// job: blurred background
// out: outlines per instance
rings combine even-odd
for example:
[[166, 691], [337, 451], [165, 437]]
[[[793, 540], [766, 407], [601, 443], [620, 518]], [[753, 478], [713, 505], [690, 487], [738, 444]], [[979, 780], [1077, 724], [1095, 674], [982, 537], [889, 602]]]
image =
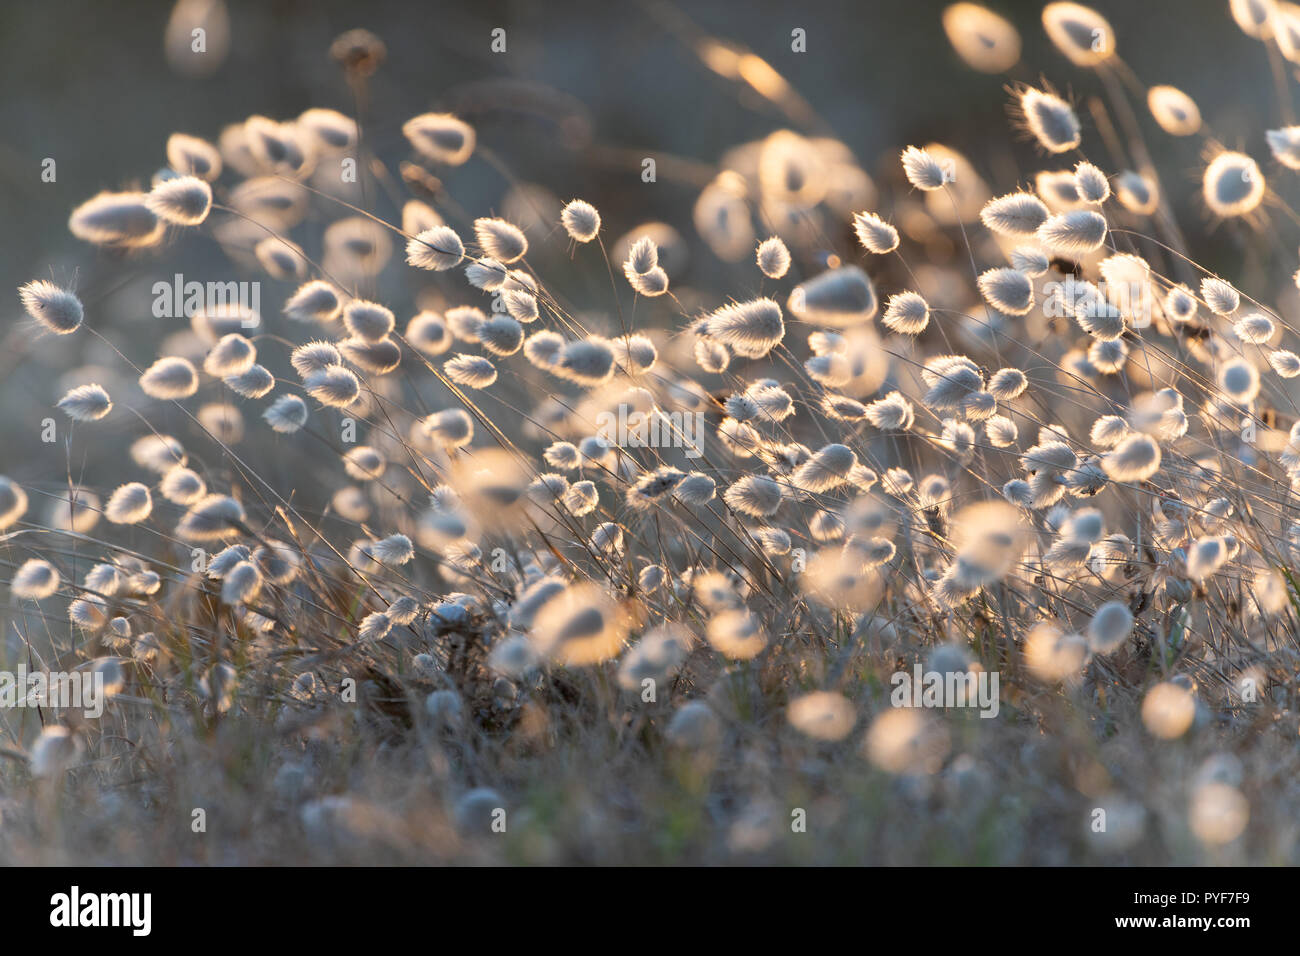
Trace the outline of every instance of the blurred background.
[[[0, 5], [0, 285], [12, 290], [35, 276], [75, 283], [86, 299], [89, 320], [144, 365], [156, 355], [157, 321], [149, 314], [151, 284], [179, 272], [202, 279], [263, 279], [263, 312], [272, 316], [291, 287], [224, 261], [211, 237], [190, 234], [163, 249], [121, 258], [77, 241], [66, 230], [69, 211], [99, 190], [144, 187], [162, 166], [167, 135], [180, 130], [215, 142], [222, 129], [255, 113], [288, 120], [310, 106], [357, 113], [354, 95], [328, 51], [344, 30], [364, 25], [387, 45], [387, 58], [370, 82], [362, 115], [366, 144], [394, 168], [410, 151], [399, 130], [404, 119], [430, 109], [455, 111], [476, 127], [483, 157], [446, 173], [447, 190], [471, 216], [502, 212], [510, 176], [543, 186], [561, 200], [578, 194], [599, 206], [611, 236], [652, 218], [676, 224], [692, 247], [691, 272], [718, 267], [690, 229], [692, 205], [726, 149], [793, 123], [767, 100], [708, 69], [695, 50], [710, 35], [754, 51], [784, 76], [802, 100], [803, 133], [835, 135], [850, 147], [881, 189], [880, 211], [888, 217], [900, 146], [938, 141], [961, 150], [998, 193], [1047, 164], [1008, 125], [1006, 83], [1048, 81], [1080, 102], [1099, 91], [1096, 77], [1071, 66], [1050, 45], [1040, 24], [1041, 3], [994, 0], [987, 5], [1016, 23], [1024, 43], [1020, 65], [1008, 75], [989, 76], [967, 69], [948, 45], [940, 22], [944, 3], [847, 1], [798, 4], [715, 0], [578, 3], [488, 2], [450, 4], [184, 0], [179, 6], [142, 0], [61, 0]], [[1265, 48], [1235, 29], [1223, 0], [1099, 0], [1095, 5], [1116, 27], [1121, 54], [1145, 84], [1173, 83], [1191, 94], [1219, 140], [1265, 159], [1264, 129], [1281, 124]], [[66, 383], [60, 376], [87, 363], [123, 366], [94, 339], [34, 341], [15, 294], [0, 296], [0, 403], [0, 473], [47, 478], [66, 469], [62, 447], [40, 446], [33, 437]], [[1196, 138], [1177, 140], [1157, 133], [1147, 140], [1196, 254], [1209, 265], [1231, 269], [1235, 252], [1231, 230], [1205, 230], [1208, 219], [1196, 196], [1202, 162]], [[395, 255], [381, 293], [403, 321], [414, 307], [409, 272]], [[397, 222], [401, 208], [379, 189], [363, 197], [371, 211]], [[188, 53], [189, 26], [206, 23], [208, 52], [199, 59]], [[1114, 169], [1082, 108], [1089, 157]], [[658, 182], [641, 183], [641, 157], [658, 160]], [[791, 30], [806, 31], [806, 52], [792, 52]], [[492, 52], [492, 30], [505, 29], [506, 52]], [[56, 161], [56, 181], [42, 182], [42, 161]]]

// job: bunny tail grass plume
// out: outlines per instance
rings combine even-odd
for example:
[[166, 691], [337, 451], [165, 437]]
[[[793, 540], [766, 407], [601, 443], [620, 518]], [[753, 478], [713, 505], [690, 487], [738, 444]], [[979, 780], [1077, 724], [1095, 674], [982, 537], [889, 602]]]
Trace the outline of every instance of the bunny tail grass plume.
[[1261, 40], [1267, 40], [1271, 37], [1278, 12], [1276, 0], [1230, 0], [1229, 5], [1230, 13], [1237, 25], [1247, 36]]
[[411, 346], [428, 356], [436, 356], [445, 353], [453, 345], [453, 337], [449, 331], [444, 317], [435, 312], [424, 311], [413, 317], [408, 323], [404, 337]]
[[1093, 67], [1115, 56], [1115, 34], [1109, 22], [1095, 10], [1077, 3], [1067, 2], [1052, 2], [1043, 9], [1042, 20], [1044, 28], [1053, 45], [1076, 66]]
[[930, 314], [929, 306], [924, 298], [916, 292], [906, 291], [893, 296], [889, 299], [882, 319], [883, 325], [898, 333], [908, 335], [917, 335], [924, 331], [929, 324]]
[[867, 406], [865, 413], [868, 421], [878, 429], [889, 431], [908, 431], [914, 423], [915, 409], [899, 391], [892, 391], [883, 398], [873, 402]]
[[883, 255], [893, 251], [898, 247], [900, 239], [897, 229], [872, 212], [861, 212], [854, 215], [853, 224], [856, 235], [863, 248], [874, 254]]
[[249, 561], [239, 561], [222, 577], [221, 598], [223, 604], [237, 605], [253, 600], [261, 590], [263, 583], [262, 576], [256, 565]]
[[1280, 377], [1289, 379], [1300, 376], [1300, 357], [1290, 350], [1280, 350], [1270, 353], [1268, 358], [1270, 365]]
[[817, 691], [792, 699], [787, 708], [787, 718], [792, 726], [808, 737], [822, 741], [841, 741], [851, 733], [856, 721], [855, 709], [849, 700], [841, 694], [828, 691]]
[[1158, 208], [1159, 198], [1155, 182], [1135, 172], [1126, 170], [1117, 175], [1114, 184], [1115, 196], [1124, 208], [1139, 215], [1151, 215]]
[[772, 236], [759, 244], [756, 253], [756, 261], [761, 272], [769, 278], [776, 279], [783, 278], [790, 267], [791, 261], [790, 253], [784, 242], [778, 236]]
[[457, 233], [448, 226], [438, 226], [420, 233], [409, 240], [406, 247], [407, 263], [414, 267], [431, 271], [445, 271], [455, 268], [464, 259], [464, 246]]
[[1095, 612], [1087, 628], [1087, 638], [1089, 647], [1094, 653], [1103, 654], [1113, 653], [1125, 642], [1133, 630], [1134, 616], [1126, 604], [1115, 600], [1104, 604]]
[[193, 176], [209, 181], [214, 181], [220, 176], [222, 169], [222, 161], [220, 153], [212, 144], [200, 138], [180, 133], [173, 133], [168, 139], [166, 146], [166, 154], [169, 167], [182, 176]]
[[180, 226], [196, 226], [205, 221], [211, 208], [212, 200], [211, 188], [205, 180], [192, 176], [181, 176], [159, 182], [148, 195], [145, 201], [147, 208], [167, 223]]
[[1238, 356], [1230, 359], [1221, 366], [1218, 372], [1217, 383], [1222, 392], [1232, 401], [1243, 405], [1253, 401], [1258, 395], [1260, 388], [1259, 372], [1255, 365], [1246, 358]]
[[61, 579], [58, 570], [45, 559], [29, 559], [17, 569], [11, 581], [11, 592], [15, 598], [37, 601], [50, 597], [58, 591]]
[[574, 199], [565, 205], [561, 213], [561, 224], [570, 238], [581, 243], [588, 243], [596, 239], [601, 227], [601, 218], [596, 208], [588, 202], [578, 199]]
[[32, 745], [30, 760], [31, 774], [38, 779], [48, 779], [57, 778], [69, 768], [76, 764], [83, 750], [83, 744], [68, 728], [61, 725], [52, 724], [45, 727]]
[[171, 356], [159, 358], [139, 377], [139, 384], [143, 392], [149, 397], [161, 400], [176, 400], [188, 397], [196, 393], [199, 386], [198, 372], [190, 361], [180, 357]]
[[223, 384], [239, 395], [245, 398], [260, 398], [272, 391], [275, 385], [275, 378], [267, 369], [260, 365], [254, 363], [245, 371], [223, 378]]
[[1266, 139], [1274, 158], [1283, 165], [1294, 170], [1300, 170], [1300, 126], [1293, 126], [1280, 129], [1266, 131]]
[[19, 297], [25, 311], [43, 327], [54, 334], [62, 335], [74, 332], [82, 324], [84, 313], [82, 304], [75, 294], [46, 280], [34, 280], [19, 288]]
[[792, 485], [802, 490], [817, 493], [829, 491], [844, 483], [858, 462], [855, 453], [845, 445], [833, 443], [823, 447], [795, 470], [790, 479]]
[[523, 231], [516, 226], [502, 219], [496, 218], [479, 218], [474, 221], [474, 229], [477, 242], [486, 256], [506, 264], [512, 263], [524, 257], [528, 250], [528, 243]]
[[244, 509], [235, 499], [219, 494], [211, 494], [200, 499], [183, 515], [176, 529], [176, 534], [183, 539], [191, 541], [217, 540], [237, 533], [241, 530], [245, 517]]
[[339, 316], [342, 305], [342, 295], [329, 283], [323, 280], [312, 280], [297, 289], [283, 307], [284, 314], [291, 319], [299, 321], [316, 321], [326, 323], [333, 321]]
[[147, 195], [139, 192], [112, 193], [102, 192], [79, 206], [71, 214], [68, 225], [70, 230], [75, 237], [97, 245], [125, 248], [143, 248], [155, 245], [161, 240], [165, 232], [165, 225], [147, 205]]
[[1010, 70], [1019, 61], [1021, 50], [1021, 38], [1015, 27], [1007, 20], [978, 4], [960, 1], [946, 8], [942, 17], [943, 28], [953, 49], [966, 64], [977, 71], [993, 74]]
[[393, 312], [380, 304], [364, 300], [354, 299], [343, 308], [342, 314], [344, 325], [352, 335], [374, 343], [382, 340], [396, 327]]
[[1098, 167], [1086, 162], [1081, 162], [1076, 165], [1074, 173], [1076, 184], [1080, 197], [1089, 203], [1098, 204], [1105, 202], [1111, 194], [1110, 183], [1106, 176]]
[[1050, 267], [1050, 260], [1044, 251], [1034, 246], [1017, 246], [1012, 252], [1010, 259], [1012, 267], [1032, 277], [1039, 277], [1047, 273]]
[[1221, 279], [1213, 277], [1207, 277], [1202, 280], [1201, 287], [1201, 296], [1210, 310], [1220, 316], [1230, 316], [1238, 310], [1240, 303], [1240, 294], [1231, 284]]
[[260, 264], [272, 278], [283, 280], [300, 280], [306, 275], [308, 263], [303, 250], [295, 243], [276, 237], [267, 237], [259, 242], [254, 248], [254, 254]]
[[1078, 147], [1081, 141], [1081, 128], [1078, 118], [1069, 104], [1056, 95], [1031, 87], [1025, 87], [1019, 94], [1018, 107], [1027, 128], [1041, 147], [1050, 153], [1065, 153]]
[[245, 372], [254, 364], [257, 355], [255, 347], [249, 339], [237, 333], [232, 333], [222, 337], [209, 351], [204, 360], [204, 370], [215, 378], [223, 378]]
[[978, 285], [981, 293], [988, 303], [995, 308], [1005, 313], [1018, 316], [1027, 314], [1034, 305], [1033, 284], [1029, 277], [1013, 269], [1007, 268], [995, 268], [982, 273], [978, 278]]
[[404, 565], [413, 559], [415, 552], [411, 541], [406, 535], [397, 533], [374, 542], [370, 547], [370, 552], [373, 558], [386, 566], [395, 567]]
[[483, 258], [466, 264], [465, 270], [466, 278], [472, 286], [484, 291], [495, 292], [501, 289], [510, 276], [510, 271], [504, 265], [489, 258]]
[[263, 418], [274, 431], [283, 434], [291, 434], [301, 429], [306, 423], [308, 416], [308, 408], [301, 398], [295, 395], [281, 395], [263, 411]]
[[479, 331], [479, 340], [483, 347], [495, 355], [503, 357], [512, 355], [519, 351], [523, 344], [524, 334], [522, 325], [510, 316], [506, 315], [494, 314], [491, 318], [484, 322]]
[[614, 352], [607, 341], [596, 337], [567, 343], [554, 364], [549, 370], [554, 374], [573, 382], [590, 387], [602, 384], [610, 379], [615, 371]]
[[497, 379], [497, 369], [487, 358], [462, 353], [444, 363], [444, 372], [451, 381], [471, 388], [482, 389], [491, 386]]
[[336, 153], [351, 149], [355, 144], [358, 137], [357, 122], [333, 109], [309, 108], [299, 115], [297, 122], [298, 128], [315, 141], [316, 148], [321, 152]]
[[290, 355], [290, 364], [300, 376], [304, 377], [313, 372], [342, 362], [342, 357], [334, 343], [319, 340], [306, 343], [295, 348]]
[[929, 152], [910, 145], [901, 153], [901, 160], [906, 177], [911, 185], [923, 191], [931, 191], [943, 188], [948, 179], [944, 165]]
[[[1148, 108], [1159, 126], [1168, 134], [1176, 136], [1191, 136], [1200, 130], [1202, 119], [1198, 106], [1192, 98], [1182, 91], [1172, 86], [1160, 85], [1149, 88], [1147, 98]], [[1269, 132], [1270, 146], [1272, 141]]]
[[610, 345], [621, 368], [634, 373], [641, 373], [649, 371], [654, 367], [658, 359], [658, 351], [653, 341], [645, 336], [637, 334], [625, 338], [621, 337], [610, 341]]
[[1162, 458], [1160, 446], [1153, 437], [1143, 434], [1132, 434], [1120, 441], [1102, 460], [1102, 466], [1106, 474], [1115, 481], [1136, 483], [1147, 480], [1159, 470]]
[[753, 517], [766, 517], [774, 514], [782, 502], [784, 494], [780, 485], [770, 477], [759, 475], [748, 475], [733, 484], [723, 493], [723, 500], [734, 510]]
[[[430, 414], [421, 422], [424, 430], [446, 448], [457, 448], [466, 446], [472, 441], [474, 433], [473, 419], [464, 409], [448, 409], [443, 411]], [[569, 445], [573, 452], [573, 461], [576, 467], [577, 449]]]
[[991, 230], [1002, 235], [1022, 237], [1034, 236], [1049, 216], [1049, 210], [1039, 198], [1028, 193], [1019, 192], [1006, 195], [989, 201], [981, 210], [980, 217], [984, 225]]
[[693, 507], [702, 507], [714, 498], [716, 493], [716, 482], [709, 476], [701, 472], [692, 472], [678, 484], [673, 493], [674, 497], [684, 504]]
[[523, 351], [528, 361], [536, 367], [549, 370], [556, 366], [565, 347], [565, 341], [559, 334], [549, 330], [544, 330], [533, 334], [524, 342]]
[[474, 151], [476, 140], [474, 129], [453, 115], [428, 113], [410, 119], [402, 127], [403, 134], [417, 151], [428, 159], [451, 166], [463, 165]]
[[1097, 250], [1104, 244], [1107, 231], [1107, 222], [1102, 215], [1091, 210], [1073, 210], [1062, 214], [1051, 216], [1042, 223], [1036, 234], [1040, 243], [1052, 251], [1065, 255], [1078, 256]]
[[762, 358], [783, 341], [785, 330], [781, 308], [776, 302], [769, 298], [759, 298], [753, 300], [725, 305], [707, 317], [705, 325], [708, 336], [727, 346], [735, 353], [747, 358]]
[[1024, 393], [1028, 386], [1028, 379], [1024, 372], [1015, 368], [1003, 368], [994, 373], [988, 381], [987, 390], [996, 400], [1006, 402], [1017, 398]]
[[152, 511], [152, 500], [148, 487], [138, 482], [131, 482], [118, 487], [109, 498], [104, 510], [105, 518], [114, 524], [135, 524], [146, 519]]
[[[874, 317], [879, 305], [874, 286], [866, 272], [853, 265], [828, 270], [802, 283], [792, 291], [787, 301], [790, 311], [800, 320], [814, 324], [839, 328], [855, 326]], [[740, 355], [746, 353], [733, 347]]]
[[1273, 321], [1262, 314], [1256, 313], [1250, 313], [1238, 319], [1233, 326], [1234, 332], [1243, 343], [1258, 345], [1267, 344], [1274, 334], [1275, 328]]
[[158, 489], [165, 499], [175, 504], [187, 506], [193, 504], [206, 495], [206, 484], [198, 474], [191, 470], [182, 466], [175, 466], [164, 474]]
[[304, 386], [308, 394], [326, 406], [342, 408], [352, 404], [360, 394], [360, 384], [356, 376], [348, 369], [340, 364], [333, 364], [310, 371], [304, 378]]
[[1220, 217], [1227, 218], [1247, 215], [1255, 210], [1264, 198], [1266, 183], [1263, 175], [1255, 161], [1243, 153], [1225, 150], [1219, 153], [1206, 167], [1203, 178], [1203, 197], [1210, 210]]
[[382, 477], [387, 466], [386, 459], [378, 450], [370, 446], [358, 446], [347, 451], [343, 456], [344, 468], [349, 476], [360, 481], [371, 481]]
[[87, 384], [70, 389], [57, 403], [57, 407], [75, 421], [92, 421], [104, 418], [111, 410], [113, 404], [107, 391], [99, 384]]

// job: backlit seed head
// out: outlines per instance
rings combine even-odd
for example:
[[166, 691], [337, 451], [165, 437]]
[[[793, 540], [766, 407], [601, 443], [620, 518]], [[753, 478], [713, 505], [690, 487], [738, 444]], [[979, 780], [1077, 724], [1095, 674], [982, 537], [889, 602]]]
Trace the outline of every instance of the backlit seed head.
[[212, 189], [205, 180], [192, 176], [182, 176], [161, 181], [146, 197], [145, 205], [159, 218], [173, 225], [186, 226], [200, 225], [207, 217], [212, 205]]
[[1266, 185], [1264, 176], [1253, 159], [1242, 153], [1223, 150], [1206, 167], [1203, 178], [1203, 194], [1206, 204], [1213, 213], [1222, 217], [1244, 216], [1254, 211], [1260, 204], [1264, 196]]
[[585, 243], [593, 241], [600, 232], [601, 218], [596, 208], [588, 202], [575, 198], [565, 206], [561, 214], [561, 223], [569, 237], [578, 242]]
[[19, 288], [19, 298], [26, 312], [47, 330], [59, 335], [69, 334], [82, 325], [84, 314], [82, 304], [75, 294], [46, 280], [34, 280]]
[[1031, 87], [1025, 87], [1019, 95], [1018, 106], [1028, 129], [1040, 146], [1050, 153], [1065, 153], [1078, 147], [1081, 141], [1081, 127], [1073, 108], [1065, 101], [1056, 95]]

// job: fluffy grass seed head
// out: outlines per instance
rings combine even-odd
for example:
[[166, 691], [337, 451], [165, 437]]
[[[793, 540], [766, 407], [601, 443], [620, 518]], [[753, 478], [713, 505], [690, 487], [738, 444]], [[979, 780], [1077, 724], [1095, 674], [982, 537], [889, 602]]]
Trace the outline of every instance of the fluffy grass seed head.
[[280, 396], [262, 412], [262, 416], [272, 430], [280, 434], [290, 434], [298, 431], [305, 425], [308, 417], [308, 409], [306, 403], [296, 395], [286, 394]]
[[1078, 147], [1081, 141], [1081, 126], [1073, 108], [1064, 100], [1052, 93], [1027, 86], [1019, 92], [1018, 106], [1028, 130], [1043, 149], [1050, 153], [1056, 154], [1068, 152]]
[[106, 520], [116, 524], [136, 524], [146, 519], [152, 511], [152, 500], [149, 489], [146, 485], [138, 482], [131, 482], [120, 486], [113, 492], [105, 506], [104, 513]]
[[323, 280], [312, 280], [298, 288], [283, 305], [283, 312], [288, 318], [299, 321], [315, 321], [326, 323], [334, 321], [341, 312], [343, 296], [333, 285]]
[[181, 176], [160, 181], [151, 191], [145, 201], [147, 208], [168, 224], [187, 227], [199, 225], [206, 220], [212, 205], [212, 194], [210, 185], [203, 179], [193, 176]]
[[591, 203], [575, 198], [565, 205], [561, 213], [561, 224], [571, 239], [581, 243], [589, 243], [597, 238], [601, 227], [601, 218], [599, 212]]
[[1048, 208], [1039, 198], [1029, 193], [1018, 192], [1005, 195], [991, 200], [981, 209], [980, 217], [985, 226], [998, 234], [1017, 237], [1033, 237], [1050, 215]]
[[1149, 88], [1147, 98], [1148, 108], [1159, 126], [1168, 134], [1176, 136], [1193, 136], [1201, 128], [1201, 116], [1198, 106], [1190, 96], [1175, 87], [1167, 85], [1160, 85]]
[[361, 388], [360, 383], [353, 372], [341, 364], [331, 364], [310, 371], [304, 378], [304, 387], [308, 394], [325, 406], [343, 408], [352, 404], [359, 397]]
[[929, 152], [914, 146], [908, 146], [900, 156], [905, 175], [911, 185], [924, 191], [933, 191], [943, 188], [950, 178], [949, 172], [943, 163]]
[[1089, 7], [1074, 2], [1052, 2], [1045, 6], [1042, 13], [1043, 26], [1054, 46], [1076, 66], [1093, 67], [1113, 57], [1115, 53], [1115, 34], [1110, 24], [1101, 14]]
[[757, 265], [762, 273], [769, 278], [776, 279], [783, 278], [789, 269], [791, 262], [791, 257], [788, 249], [780, 237], [772, 236], [765, 240], [757, 246], [756, 257]]
[[884, 255], [897, 249], [900, 239], [897, 229], [874, 213], [868, 212], [860, 212], [853, 215], [853, 225], [856, 236], [865, 250], [873, 254]]
[[58, 570], [49, 562], [43, 559], [32, 558], [23, 563], [14, 574], [11, 583], [11, 591], [15, 598], [37, 601], [50, 597], [57, 592], [61, 581]]
[[463, 165], [473, 153], [476, 143], [475, 131], [472, 127], [451, 114], [428, 113], [413, 117], [402, 126], [403, 134], [417, 151], [429, 159], [450, 166]]
[[1202, 183], [1204, 200], [1211, 211], [1220, 217], [1227, 218], [1248, 215], [1257, 209], [1264, 197], [1266, 186], [1265, 178], [1254, 160], [1244, 153], [1224, 150], [1212, 159], [1205, 169]]
[[1065, 255], [1077, 257], [1095, 251], [1103, 245], [1107, 232], [1107, 221], [1101, 214], [1091, 210], [1079, 209], [1051, 216], [1039, 226], [1036, 235], [1040, 243], [1049, 250]]
[[407, 263], [414, 267], [431, 271], [446, 271], [457, 267], [464, 258], [464, 245], [454, 230], [447, 226], [437, 226], [420, 233], [409, 240], [406, 247]]
[[1021, 50], [1021, 39], [1017, 30], [1009, 21], [978, 4], [969, 2], [959, 2], [946, 7], [942, 17], [942, 25], [949, 41], [957, 55], [971, 68], [981, 72], [995, 74], [1010, 70], [1019, 61]]
[[528, 250], [527, 238], [522, 230], [506, 220], [497, 218], [479, 218], [474, 221], [474, 229], [477, 242], [486, 256], [505, 264], [516, 262], [525, 256]]
[[74, 293], [62, 288], [47, 280], [34, 280], [19, 288], [19, 298], [26, 312], [49, 332], [60, 335], [68, 334], [75, 331], [83, 323], [84, 315], [82, 303]]
[[57, 402], [57, 407], [75, 421], [85, 422], [102, 419], [111, 411], [113, 403], [107, 391], [99, 384], [88, 384], [72, 388]]

